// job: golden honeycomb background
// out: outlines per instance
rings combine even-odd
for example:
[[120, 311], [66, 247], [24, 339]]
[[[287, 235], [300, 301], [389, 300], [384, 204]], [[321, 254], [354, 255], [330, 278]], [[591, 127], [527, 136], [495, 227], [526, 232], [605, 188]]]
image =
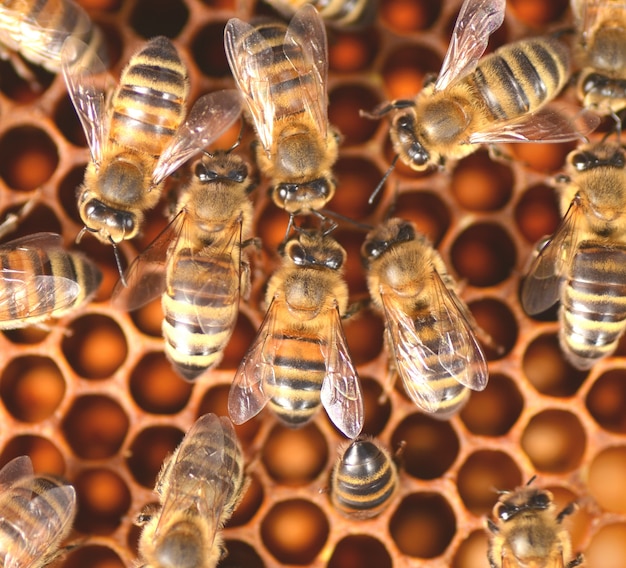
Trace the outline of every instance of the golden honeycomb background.
[[[392, 211], [415, 222], [434, 241], [462, 285], [462, 294], [478, 321], [504, 350], [487, 350], [491, 376], [486, 391], [474, 395], [460, 415], [445, 423], [418, 412], [398, 388], [383, 402], [380, 397], [386, 374], [381, 318], [367, 309], [344, 324], [366, 395], [366, 433], [380, 437], [394, 452], [404, 443], [399, 494], [377, 520], [347, 522], [328, 506], [328, 475], [343, 441], [322, 412], [303, 430], [286, 430], [267, 411], [238, 429], [253, 483], [224, 533], [229, 554], [219, 566], [234, 568], [301, 566], [338, 568], [423, 566], [430, 568], [487, 568], [484, 522], [497, 497], [495, 489], [513, 489], [537, 473], [539, 485], [551, 488], [560, 506], [576, 498], [581, 509], [567, 520], [576, 550], [584, 551], [589, 568], [624, 568], [626, 559], [626, 345], [586, 374], [570, 367], [558, 351], [556, 311], [538, 321], [524, 316], [517, 297], [520, 279], [535, 241], [556, 228], [560, 214], [548, 179], [558, 171], [571, 145], [528, 145], [509, 148], [516, 161], [492, 163], [486, 151], [477, 152], [446, 173], [417, 174], [399, 165], [373, 206], [367, 200], [392, 158], [385, 122], [360, 118], [358, 112], [390, 99], [412, 96], [420, 87], [425, 74], [438, 71], [461, 0], [381, 0], [375, 25], [357, 32], [330, 31], [330, 119], [344, 135], [336, 171], [340, 186], [329, 208], [363, 223], [376, 224]], [[264, 283], [277, 262], [276, 248], [284, 233], [287, 216], [268, 201], [263, 183], [255, 193], [257, 233], [264, 247], [254, 260], [254, 289], [250, 302], [242, 307], [235, 334], [219, 369], [192, 386], [175, 376], [163, 354], [158, 301], [131, 315], [114, 310], [108, 302], [117, 274], [111, 249], [86, 236], [78, 246], [96, 260], [106, 276], [94, 303], [48, 328], [0, 333], [0, 465], [20, 454], [29, 453], [37, 471], [61, 474], [77, 486], [79, 508], [71, 540], [76, 546], [56, 564], [65, 567], [114, 568], [134, 565], [138, 531], [132, 523], [139, 509], [155, 498], [151, 491], [161, 463], [197, 417], [208, 411], [224, 414], [229, 383], [262, 318], [260, 303]], [[60, 232], [69, 247], [81, 227], [73, 197], [89, 154], [61, 78], [35, 69], [41, 87], [37, 90], [17, 76], [8, 63], [0, 62], [0, 212], [5, 215], [33, 196], [38, 204], [8, 239], [42, 230]], [[230, 17], [272, 12], [266, 5], [249, 0], [86, 0], [81, 2], [105, 32], [117, 73], [143, 39], [162, 34], [173, 39], [190, 68], [193, 99], [207, 91], [232, 86], [222, 46], [223, 25]], [[493, 46], [570, 24], [567, 0], [509, 0], [505, 23], [492, 37]], [[347, 276], [353, 300], [362, 299], [367, 291], [358, 253], [364, 232], [343, 221], [335, 234], [349, 254]], [[127, 263], [165, 226], [164, 205], [151, 214], [143, 237], [122, 247]], [[248, 128], [242, 148], [247, 149], [252, 133]]]

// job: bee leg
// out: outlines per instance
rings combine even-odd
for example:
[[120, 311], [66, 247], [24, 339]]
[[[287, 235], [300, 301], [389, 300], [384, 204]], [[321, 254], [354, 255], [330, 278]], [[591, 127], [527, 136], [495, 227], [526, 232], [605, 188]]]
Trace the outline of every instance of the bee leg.
[[516, 160], [512, 155], [508, 153], [503, 151], [501, 147], [495, 144], [489, 144], [488, 147], [489, 157], [494, 161], [506, 164], [510, 164]]
[[580, 552], [576, 557], [566, 564], [565, 568], [573, 568], [582, 564], [583, 560], [584, 560], [583, 556]]
[[414, 100], [404, 99], [400, 99], [387, 103], [383, 103], [377, 106], [371, 111], [359, 110], [359, 116], [370, 119], [379, 119], [393, 110], [407, 108], [415, 105]]
[[499, 533], [499, 529], [495, 523], [490, 519], [486, 519], [486, 525], [489, 531], [493, 534], [497, 534]]
[[559, 524], [563, 521], [564, 518], [574, 513], [578, 506], [575, 502], [571, 502], [557, 515], [556, 519]]
[[27, 216], [38, 203], [38, 198], [41, 192], [40, 190], [37, 190], [34, 196], [28, 199], [20, 209], [15, 212], [7, 214], [4, 220], [0, 225], [0, 238], [1, 238], [15, 231], [19, 223], [23, 218]]
[[42, 87], [33, 72], [24, 61], [17, 53], [9, 52], [7, 58], [18, 76], [26, 82], [28, 83], [30, 88], [33, 92], [38, 93], [42, 91]]

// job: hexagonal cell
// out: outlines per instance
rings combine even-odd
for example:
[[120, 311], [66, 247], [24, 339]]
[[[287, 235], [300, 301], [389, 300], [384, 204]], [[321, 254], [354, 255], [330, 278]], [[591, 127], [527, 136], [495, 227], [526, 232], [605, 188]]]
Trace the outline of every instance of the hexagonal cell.
[[421, 0], [417, 1], [409, 0], [387, 0], [381, 3], [380, 10], [380, 16], [383, 22], [384, 22], [397, 33], [408, 33], [430, 28], [435, 23], [441, 13], [442, 1], [433, 1]]
[[418, 192], [406, 192], [399, 195], [396, 202], [391, 206], [391, 210], [387, 212], [386, 216], [399, 216], [416, 224], [418, 230], [428, 238], [434, 246], [437, 246], [449, 228], [451, 223], [450, 212], [447, 206], [436, 193], [426, 191]]
[[76, 455], [85, 459], [100, 459], [114, 456], [120, 449], [129, 427], [129, 419], [124, 410], [118, 402], [106, 396], [98, 395], [86, 395], [75, 398], [61, 424], [62, 431], [68, 443]]
[[391, 557], [384, 544], [379, 540], [372, 536], [361, 534], [352, 534], [339, 541], [335, 547], [326, 568], [341, 568], [363, 566], [375, 566], [378, 568], [392, 568], [393, 562]]
[[133, 322], [139, 331], [151, 337], [162, 337], [163, 309], [160, 296], [136, 310], [130, 311], [130, 316]]
[[626, 371], [615, 367], [598, 377], [589, 391], [586, 398], [586, 405], [589, 412], [596, 422], [603, 428], [608, 431], [622, 434], [626, 433]]
[[472, 225], [457, 236], [451, 248], [450, 257], [453, 266], [460, 279], [465, 279], [469, 284], [480, 287], [495, 285], [507, 279], [512, 272], [516, 264], [516, 252], [511, 237], [501, 226], [490, 223], [477, 223]]
[[328, 457], [328, 448], [325, 438], [314, 423], [310, 423], [302, 428], [296, 429], [289, 429], [278, 423], [268, 434], [263, 450], [261, 458], [269, 475], [275, 480], [283, 485], [294, 486], [307, 484], [314, 480], [322, 471], [326, 465]]
[[226, 525], [229, 527], [234, 527], [246, 525], [258, 511], [264, 499], [264, 491], [263, 484], [256, 475], [248, 473], [249, 483], [241, 501], [237, 506], [232, 516]]
[[105, 546], [99, 545], [88, 545], [84, 546], [80, 546], [76, 549], [72, 549], [64, 558], [63, 563], [63, 568], [83, 568], [88, 565], [91, 568], [125, 568], [126, 564], [122, 560], [113, 550]]
[[451, 564], [451, 568], [489, 568], [489, 563], [487, 555], [488, 545], [488, 538], [485, 530], [478, 530], [473, 532], [465, 539], [460, 544], [455, 553]]
[[196, 64], [202, 73], [209, 77], [218, 78], [231, 77], [231, 72], [226, 57], [224, 49], [224, 32], [225, 22], [212, 22], [199, 30], [193, 39], [190, 46]]
[[555, 0], [546, 4], [540, 0], [528, 1], [530, 0], [510, 0], [509, 4], [513, 15], [526, 25], [533, 27], [544, 26], [552, 22], [556, 22], [562, 18], [567, 9], [569, 3], [568, 0]]
[[126, 359], [128, 349], [125, 336], [118, 323], [106, 316], [95, 314], [89, 314], [75, 320], [69, 325], [68, 334], [62, 339], [61, 348], [68, 362], [77, 374], [85, 378], [98, 380], [110, 378]]
[[579, 467], [585, 451], [587, 442], [587, 435], [583, 426], [578, 417], [573, 413], [565, 410], [549, 409], [535, 415], [529, 422], [524, 431], [520, 440], [521, 446], [538, 471], [557, 473], [571, 471]]
[[515, 382], [507, 376], [497, 373], [491, 373], [487, 387], [482, 392], [473, 392], [468, 403], [460, 412], [460, 417], [468, 429], [476, 435], [489, 436], [504, 436], [517, 421], [523, 409], [524, 399]]
[[382, 71], [383, 81], [390, 100], [403, 99], [413, 99], [422, 88], [425, 77], [430, 74], [435, 74], [439, 71], [441, 64], [441, 59], [435, 52], [422, 45], [413, 44], [399, 47], [390, 53], [384, 63]]
[[310, 501], [302, 499], [293, 499], [276, 503], [266, 514], [261, 523], [260, 531], [262, 540], [268, 550], [279, 562], [304, 566], [310, 564], [317, 556], [322, 549], [329, 535], [329, 526], [327, 518], [322, 510]]
[[373, 360], [380, 354], [383, 349], [383, 337], [384, 325], [381, 317], [367, 309], [360, 312], [355, 316], [344, 321], [343, 325], [353, 361], [357, 366]]
[[559, 205], [554, 189], [544, 184], [540, 184], [531, 187], [524, 191], [515, 208], [515, 218], [519, 231], [528, 242], [533, 245], [545, 236], [553, 234], [561, 220]]
[[81, 165], [71, 169], [61, 181], [58, 187], [58, 198], [66, 214], [77, 224], [82, 225], [83, 222], [78, 211], [76, 194], [79, 186], [83, 183], [85, 170], [85, 166]]
[[241, 361], [251, 344], [256, 334], [257, 330], [246, 316], [240, 312], [238, 316], [232, 336], [224, 351], [224, 355], [222, 360], [218, 366], [219, 369], [227, 369], [236, 370]]
[[[37, 203], [27, 216], [19, 220], [19, 223], [16, 229], [9, 234], [11, 240], [41, 232], [50, 232], [58, 234], [62, 234], [62, 226], [54, 211], [42, 203]], [[0, 222], [5, 219], [8, 213], [13, 212], [22, 207], [23, 203], [18, 206], [9, 208], [0, 216]], [[10, 241], [5, 244], [11, 245]]]
[[10, 99], [20, 104], [25, 104], [33, 102], [45, 92], [50, 86], [55, 78], [55, 74], [49, 72], [41, 67], [27, 63], [23, 58], [20, 63], [24, 64], [33, 75], [35, 80], [33, 84], [18, 75], [10, 62], [4, 60], [0, 61], [0, 75], [3, 79], [0, 83], [0, 91]]
[[626, 556], [626, 522], [611, 522], [599, 528], [592, 538], [585, 550], [585, 564], [590, 567], [597, 568], [624, 568]]
[[521, 143], [517, 144], [510, 144], [505, 151], [512, 152], [513, 158], [527, 167], [542, 174], [553, 174], [559, 171], [563, 167], [567, 154], [575, 148], [576, 143], [562, 143], [558, 144], [548, 143]]
[[514, 179], [510, 164], [492, 160], [487, 151], [479, 151], [458, 162], [452, 173], [451, 190], [461, 208], [470, 211], [496, 211], [504, 207], [510, 200], [513, 190]]
[[497, 491], [514, 489], [522, 484], [521, 472], [513, 459], [507, 454], [501, 451], [483, 450], [472, 453], [463, 464], [459, 470], [457, 484], [459, 494], [466, 508], [475, 515], [480, 516], [490, 514], [493, 507], [498, 499]]
[[226, 539], [224, 544], [227, 552], [226, 556], [219, 563], [220, 568], [239, 568], [243, 567], [250, 568], [265, 568], [263, 561], [252, 545], [240, 540]]
[[434, 558], [444, 553], [454, 536], [456, 529], [456, 520], [454, 512], [445, 497], [438, 493], [431, 493], [425, 492], [411, 494], [405, 497], [390, 519], [389, 530], [392, 538], [402, 553], [412, 557], [425, 558]]
[[14, 458], [24, 455], [28, 455], [31, 459], [35, 473], [48, 474], [59, 476], [63, 476], [65, 472], [65, 460], [61, 451], [54, 442], [44, 437], [35, 435], [19, 435], [11, 438], [6, 444], [0, 456], [0, 464], [4, 465]]
[[141, 485], [152, 490], [155, 484], [157, 475], [165, 458], [174, 451], [184, 436], [184, 432], [177, 428], [170, 426], [152, 426], [144, 429], [136, 436], [130, 445], [126, 459], [127, 465], [134, 479]]
[[104, 468], [95, 468], [81, 471], [73, 482], [77, 495], [79, 506], [74, 524], [74, 528], [85, 534], [108, 534], [115, 531], [128, 511], [131, 501], [130, 491], [122, 479], [112, 470]]
[[402, 458], [403, 467], [407, 473], [419, 479], [434, 479], [443, 475], [452, 465], [456, 459], [460, 448], [459, 440], [456, 433], [450, 424], [425, 415], [416, 413], [409, 416], [401, 422], [391, 436], [391, 448], [399, 448], [403, 443]]
[[504, 358], [513, 348], [518, 338], [518, 327], [517, 322], [510, 308], [503, 302], [490, 298], [470, 302], [469, 307], [478, 325], [477, 336], [489, 361]]
[[391, 401], [389, 396], [384, 396], [382, 385], [376, 379], [365, 376], [360, 376], [364, 403], [364, 423], [362, 433], [367, 435], [376, 436], [380, 434], [386, 425], [391, 414]]
[[5, 132], [0, 139], [0, 155], [4, 156], [0, 164], [0, 175], [9, 187], [19, 190], [27, 191], [36, 189], [49, 180], [57, 168], [59, 161], [59, 157], [56, 145], [45, 131], [33, 126], [19, 126]]
[[162, 352], [152, 352], [144, 356], [130, 374], [129, 388], [134, 401], [145, 411], [156, 414], [174, 414], [182, 410], [188, 402], [192, 392], [193, 386], [180, 378], [172, 368], [170, 363]]
[[[550, 485], [546, 487], [553, 495], [553, 500], [557, 512], [561, 512], [572, 503], [578, 505], [571, 515], [567, 515], [564, 519], [563, 524], [569, 533], [574, 551], [580, 551], [587, 544], [589, 533], [594, 523], [594, 516], [590, 507], [585, 506], [585, 496], [579, 495], [564, 487]], [[533, 483], [543, 487], [540, 478]]]
[[380, 38], [377, 30], [368, 27], [366, 30], [351, 32], [343, 32], [339, 35], [335, 36], [334, 41], [330, 42], [329, 47], [329, 70], [341, 73], [357, 72], [369, 68], [379, 52], [380, 44]]
[[528, 379], [537, 391], [543, 394], [560, 397], [567, 397], [575, 394], [585, 380], [586, 372], [576, 369], [566, 361], [561, 351], [557, 336], [553, 334], [546, 334], [538, 337], [529, 344], [524, 354], [522, 362], [522, 369]]
[[67, 141], [79, 147], [87, 147], [87, 141], [74, 106], [69, 96], [65, 96], [60, 99], [54, 113], [54, 119], [55, 123]]
[[48, 336], [49, 330], [41, 327], [33, 326], [12, 330], [5, 330], [2, 332], [8, 340], [15, 344], [19, 344], [30, 345], [40, 343]]
[[[377, 122], [368, 118], [360, 116], [360, 107], [367, 109], [372, 109], [380, 103], [379, 96], [368, 87], [355, 84], [348, 84], [333, 89], [329, 95], [329, 102], [328, 115], [330, 123], [338, 129], [342, 136], [341, 148], [366, 143], [378, 129]], [[359, 105], [355, 105], [355, 101], [359, 101]], [[372, 180], [367, 180], [369, 185]]]
[[135, 31], [141, 36], [147, 39], [157, 36], [163, 35], [169, 38], [174, 38], [179, 35], [186, 24], [189, 16], [189, 11], [185, 4], [182, 0], [139, 0], [135, 5], [130, 15], [130, 24]]
[[[373, 207], [367, 201], [384, 175], [372, 161], [358, 157], [345, 157], [338, 160], [333, 169], [334, 174], [337, 180], [337, 189], [335, 195], [328, 205], [329, 209], [349, 219], [357, 220], [371, 213]], [[349, 222], [339, 220], [343, 226], [349, 227]]]
[[626, 446], [614, 446], [606, 449], [598, 453], [593, 459], [589, 467], [588, 486], [590, 494], [604, 510], [621, 514], [626, 514], [626, 488], [623, 483], [626, 473]]
[[65, 380], [60, 370], [52, 360], [47, 357], [29, 355], [16, 358], [9, 362], [3, 370], [0, 382], [0, 396], [7, 410], [17, 419], [27, 422], [38, 422], [52, 416], [64, 398], [66, 387]]

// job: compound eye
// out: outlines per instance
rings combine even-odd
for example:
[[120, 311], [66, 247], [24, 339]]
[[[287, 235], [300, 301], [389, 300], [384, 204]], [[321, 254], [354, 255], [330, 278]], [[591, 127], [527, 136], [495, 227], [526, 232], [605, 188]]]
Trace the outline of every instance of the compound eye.
[[538, 509], [547, 509], [549, 506], [551, 501], [547, 494], [543, 493], [537, 493], [532, 499], [531, 504], [533, 508]]
[[500, 504], [496, 511], [496, 515], [501, 521], [505, 522], [511, 519], [515, 514], [518, 509], [507, 504]]
[[577, 152], [572, 156], [571, 161], [572, 164], [577, 171], [584, 171], [588, 169], [592, 165], [593, 161], [593, 157], [590, 153], [586, 152]]
[[386, 249], [386, 243], [377, 240], [375, 241], [370, 241], [364, 244], [364, 253], [368, 259], [377, 259]]
[[288, 254], [289, 256], [294, 263], [299, 266], [303, 266], [307, 264], [307, 255], [305, 249], [298, 243], [294, 243], [289, 247]]
[[206, 165], [202, 162], [198, 162], [196, 165], [195, 170], [195, 174], [198, 179], [203, 182], [205, 182], [209, 180], [208, 170], [207, 169]]
[[338, 270], [342, 266], [343, 262], [343, 255], [338, 251], [329, 256], [324, 263], [325, 266], [333, 270]]
[[237, 183], [243, 183], [248, 175], [247, 167], [243, 166], [234, 170], [228, 173], [228, 178]]
[[409, 223], [404, 223], [399, 226], [397, 240], [400, 242], [407, 242], [415, 239], [416, 233], [414, 227]]

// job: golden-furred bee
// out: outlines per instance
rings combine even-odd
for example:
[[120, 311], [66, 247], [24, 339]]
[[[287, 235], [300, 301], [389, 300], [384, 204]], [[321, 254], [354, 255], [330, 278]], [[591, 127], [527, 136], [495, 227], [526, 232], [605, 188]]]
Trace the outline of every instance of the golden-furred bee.
[[390, 358], [391, 376], [399, 375], [407, 395], [423, 410], [442, 418], [447, 418], [459, 410], [469, 399], [469, 390], [483, 390], [487, 384], [488, 370], [484, 355], [473, 330], [477, 327], [470, 311], [456, 293], [455, 284], [439, 254], [411, 222], [392, 217], [369, 232], [362, 246], [362, 256], [367, 269], [367, 282], [370, 296], [375, 307], [383, 313], [385, 324], [385, 339]]
[[481, 60], [490, 36], [504, 21], [505, 0], [465, 0], [460, 10], [442, 67], [435, 81], [427, 83], [414, 99], [392, 101], [377, 108], [369, 116], [378, 117], [392, 111], [390, 135], [395, 151], [403, 162], [414, 170], [424, 170], [432, 166], [443, 167], [447, 160], [457, 160], [474, 152], [480, 145], [510, 142], [562, 142], [579, 138], [599, 124], [599, 119], [590, 113], [581, 113], [579, 126], [556, 110], [541, 107], [555, 97], [568, 80], [570, 59], [567, 47], [553, 37], [537, 37], [507, 44]]
[[53, 233], [36, 233], [9, 242], [0, 246], [0, 329], [8, 330], [21, 328], [40, 323], [49, 318], [58, 318], [87, 303], [96, 292], [100, 284], [102, 276], [100, 271], [94, 263], [78, 252], [69, 252], [63, 249], [61, 236]]
[[[328, 1], [314, 0], [309, 3], [315, 7], [326, 24], [334, 28], [345, 30], [352, 30], [364, 28], [372, 23], [377, 13], [378, 5], [378, 0], [334, 0]], [[301, 8], [308, 3], [303, 0], [267, 0], [267, 2], [284, 16], [290, 18]]]
[[243, 496], [246, 486], [242, 451], [230, 419], [210, 413], [197, 419], [174, 452], [164, 463], [156, 482], [155, 491], [158, 495], [160, 506], [155, 509], [149, 506], [139, 516], [136, 522], [144, 527], [139, 542], [139, 553], [143, 568], [214, 568], [225, 553], [221, 531]]
[[573, 556], [570, 536], [567, 530], [562, 524], [563, 519], [574, 512], [576, 505], [572, 502], [560, 512], [556, 512], [551, 492], [530, 486], [534, 478], [525, 486], [518, 488], [512, 492], [502, 492], [500, 497], [493, 510], [493, 515], [496, 520], [487, 519], [486, 523], [489, 533], [489, 545], [488, 560], [491, 568], [574, 568], [582, 563], [583, 559], [581, 554]]
[[122, 72], [118, 86], [111, 92], [101, 84], [106, 77], [103, 63], [96, 58], [84, 58], [86, 45], [72, 38], [66, 41], [63, 51], [63, 72], [70, 96], [86, 135], [92, 159], [86, 169], [84, 182], [78, 190], [78, 209], [85, 228], [103, 242], [115, 245], [136, 235], [141, 227], [145, 211], [155, 206], [160, 196], [162, 183], [166, 177], [187, 160], [198, 153], [232, 124], [240, 114], [241, 104], [239, 94], [234, 90], [211, 93], [198, 99], [185, 120], [189, 88], [187, 69], [172, 42], [161, 35], [145, 43], [132, 57]]
[[76, 512], [76, 493], [73, 487], [52, 477], [34, 474], [31, 459], [27, 456], [20, 456], [7, 463], [0, 471], [0, 562], [4, 568], [42, 568], [50, 563], [61, 554], [60, 543], [70, 532]]
[[253, 120], [260, 143], [257, 147], [256, 156], [259, 168], [272, 182], [272, 197], [275, 204], [292, 215], [306, 215], [321, 210], [334, 195], [336, 185], [331, 170], [338, 156], [338, 134], [328, 123], [327, 73], [328, 69], [327, 41], [324, 23], [313, 6], [307, 4], [295, 14], [287, 28], [282, 23], [266, 22], [255, 27], [236, 18], [229, 20], [225, 29], [225, 48], [230, 67]]
[[242, 250], [252, 232], [252, 204], [248, 197], [252, 184], [248, 175], [248, 167], [242, 158], [229, 152], [217, 152], [196, 162], [194, 178], [182, 191], [177, 207], [178, 212], [166, 229], [134, 260], [125, 273], [126, 287], [120, 279], [113, 292], [114, 303], [129, 310], [137, 309], [161, 294], [164, 317], [162, 329], [165, 340], [165, 352], [178, 374], [187, 380], [194, 380], [203, 372], [218, 365], [236, 324], [240, 296], [247, 297], [250, 284], [249, 266]]
[[5, 0], [0, 7], [0, 58], [10, 60], [19, 75], [28, 80], [32, 79], [32, 74], [16, 56], [19, 52], [25, 59], [54, 73], [61, 71], [61, 55], [63, 44], [67, 38], [74, 37], [88, 44], [87, 52], [105, 61], [109, 60], [101, 31], [91, 20], [85, 11], [72, 0]]
[[614, 115], [626, 107], [626, 7], [622, 0], [572, 0], [571, 4], [577, 27], [579, 40], [574, 54], [580, 70], [577, 82], [578, 96], [584, 106], [592, 109], [602, 115]]
[[284, 247], [282, 265], [269, 279], [265, 299], [269, 309], [253, 342], [238, 368], [229, 394], [228, 407], [231, 418], [237, 424], [244, 423], [261, 411], [267, 403], [284, 424], [290, 427], [301, 427], [310, 420], [321, 404], [336, 427], [349, 438], [355, 438], [363, 427], [363, 398], [357, 373], [351, 359], [341, 321], [348, 307], [348, 289], [342, 274], [346, 258], [346, 251], [326, 233], [303, 231], [287, 241]]
[[387, 508], [398, 489], [398, 475], [396, 466], [387, 450], [375, 438], [357, 438], [341, 451], [332, 473], [330, 494], [332, 503], [336, 510], [349, 519], [360, 520], [370, 519], [377, 516]]
[[596, 144], [583, 145], [570, 153], [567, 159], [566, 174], [558, 178], [563, 219], [553, 236], [534, 259], [522, 286], [521, 299], [525, 311], [530, 315], [542, 312], [561, 300], [559, 315], [560, 325], [559, 337], [562, 350], [571, 364], [580, 369], [589, 369], [600, 359], [612, 354], [626, 328], [626, 311], [622, 299], [626, 294], [626, 239], [623, 214], [626, 209], [626, 152], [619, 142], [604, 141]]

